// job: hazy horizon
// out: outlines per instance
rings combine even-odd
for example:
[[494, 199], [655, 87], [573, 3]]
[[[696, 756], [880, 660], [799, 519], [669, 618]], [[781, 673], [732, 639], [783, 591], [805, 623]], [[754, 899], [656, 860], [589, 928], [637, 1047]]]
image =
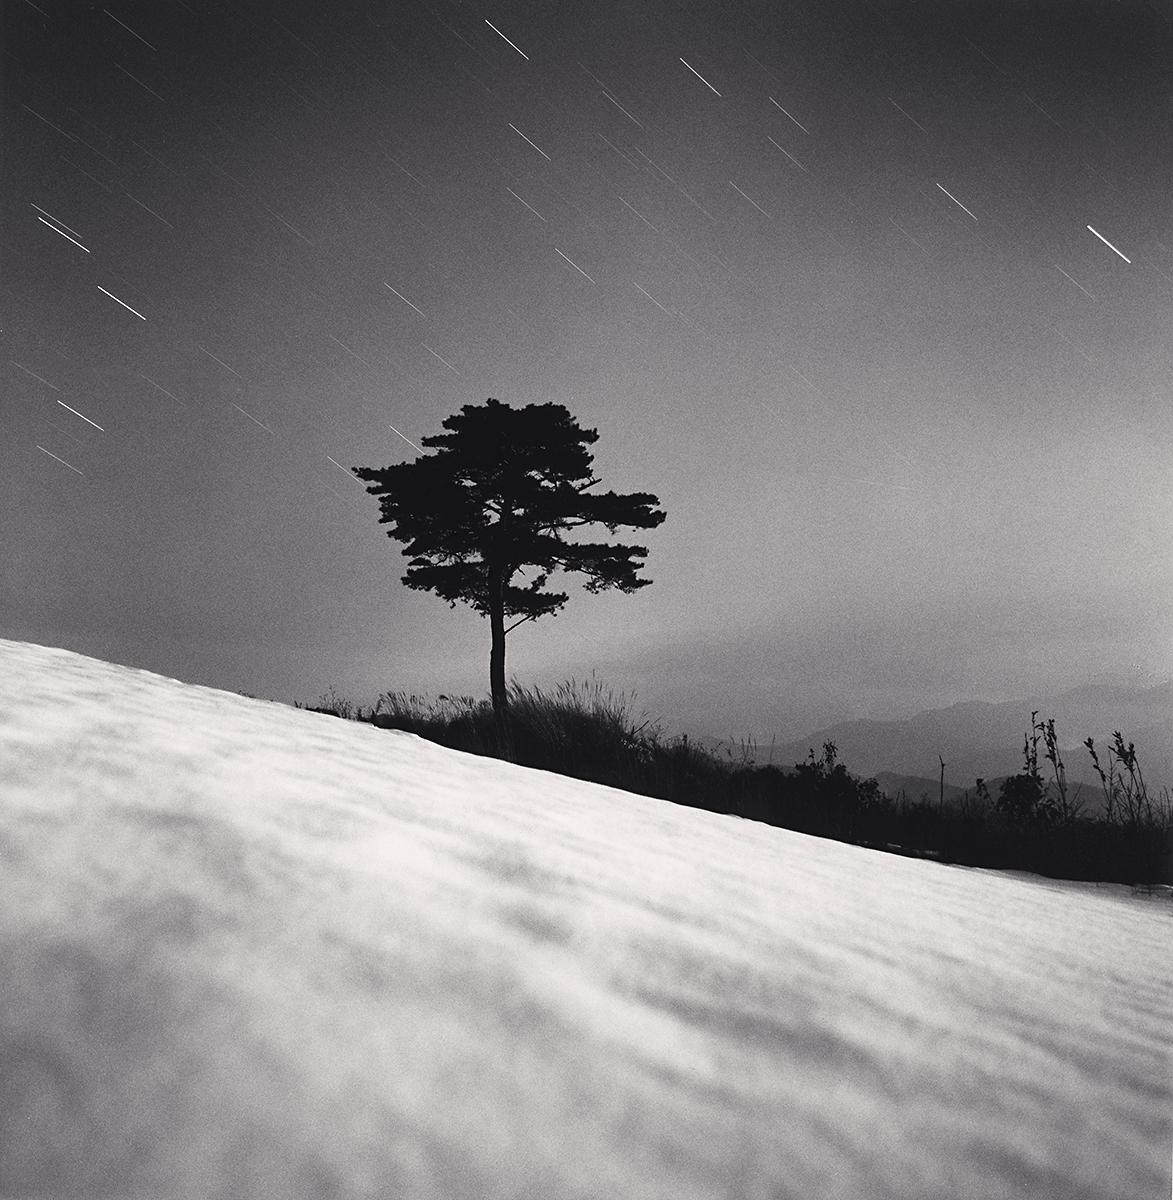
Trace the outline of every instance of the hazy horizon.
[[559, 402], [599, 435], [594, 458], [604, 489], [654, 492], [668, 515], [661, 529], [618, 538], [647, 545], [650, 586], [634, 596], [586, 594], [571, 575], [567, 608], [510, 635], [506, 672], [526, 685], [597, 676], [670, 730], [770, 741], [857, 716], [897, 717], [949, 703], [1046, 695], [1097, 679], [1149, 686], [1173, 677], [1173, 481], [1170, 204], [1173, 22], [1143, 2], [1010, 3], [597, 5], [576, 14], [515, 0], [481, 12], [452, 0], [388, 10], [373, 0], [224, 7], [127, 1], [81, 12], [44, 3], [6, 6], [0, 304], [0, 636], [50, 644], [235, 691], [312, 704], [327, 688], [366, 704], [383, 691], [488, 694], [488, 622], [400, 584], [406, 562], [350, 468], [398, 463], [464, 404]]

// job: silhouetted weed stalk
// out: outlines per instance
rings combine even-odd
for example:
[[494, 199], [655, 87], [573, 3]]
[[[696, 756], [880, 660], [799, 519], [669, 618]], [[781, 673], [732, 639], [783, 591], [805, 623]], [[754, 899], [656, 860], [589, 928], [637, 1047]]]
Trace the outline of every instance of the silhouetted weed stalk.
[[647, 715], [631, 716], [635, 695], [617, 694], [592, 675], [588, 683], [564, 682], [552, 690], [509, 684], [508, 742], [503, 744], [490, 700], [443, 694], [436, 699], [400, 691], [380, 694], [374, 707], [363, 709], [329, 691], [313, 709], [389, 729], [407, 731], [454, 749], [498, 758], [667, 800], [843, 841], [974, 866], [1021, 868], [1065, 878], [1135, 883], [1170, 882], [1169, 851], [1173, 813], [1167, 788], [1159, 798], [1150, 795], [1133, 745], [1116, 732], [1103, 762], [1090, 736], [1085, 742], [1103, 789], [1103, 813], [1088, 816], [1078, 786], [1070, 787], [1053, 719], [1042, 722], [1034, 711], [1023, 745], [1024, 770], [1000, 782], [996, 798], [983, 779], [956, 801], [884, 795], [875, 779], [862, 780], [848, 772], [831, 741], [790, 768], [758, 763], [753, 742], [721, 743], [707, 751], [683, 736], [669, 739]]

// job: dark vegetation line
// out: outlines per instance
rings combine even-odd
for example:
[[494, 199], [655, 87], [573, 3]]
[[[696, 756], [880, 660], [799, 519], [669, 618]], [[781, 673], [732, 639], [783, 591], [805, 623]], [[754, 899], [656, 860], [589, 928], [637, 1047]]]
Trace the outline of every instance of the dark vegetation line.
[[509, 684], [508, 734], [503, 740], [491, 701], [442, 695], [436, 700], [400, 692], [386, 692], [367, 710], [328, 692], [311, 710], [418, 735], [449, 748], [498, 758], [680, 804], [868, 847], [969, 866], [1023, 869], [1058, 878], [1137, 884], [1173, 883], [1173, 808], [1168, 791], [1151, 796], [1133, 747], [1118, 733], [1104, 751], [1085, 741], [1103, 788], [1103, 811], [1091, 816], [1069, 787], [1053, 720], [1039, 722], [1037, 712], [1023, 742], [1024, 770], [1002, 782], [995, 796], [981, 779], [959, 801], [884, 795], [875, 779], [861, 779], [849, 773], [830, 741], [790, 769], [752, 764], [745, 745], [738, 760], [729, 746], [722, 755], [690, 743], [686, 735], [668, 740], [650, 719], [633, 720], [626, 700], [592, 678], [591, 684], [563, 683], [552, 692]]

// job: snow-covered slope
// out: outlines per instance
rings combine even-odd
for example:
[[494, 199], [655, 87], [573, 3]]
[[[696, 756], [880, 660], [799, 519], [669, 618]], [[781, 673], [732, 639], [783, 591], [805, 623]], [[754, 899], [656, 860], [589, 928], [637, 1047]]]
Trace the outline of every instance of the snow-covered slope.
[[1155, 1198], [1169, 1195], [1173, 1033], [1173, 905], [1112, 888], [1066, 885], [895, 858], [440, 749], [420, 740], [23, 643], [0, 641], [0, 1193], [6, 1197], [468, 1200], [886, 1198]]

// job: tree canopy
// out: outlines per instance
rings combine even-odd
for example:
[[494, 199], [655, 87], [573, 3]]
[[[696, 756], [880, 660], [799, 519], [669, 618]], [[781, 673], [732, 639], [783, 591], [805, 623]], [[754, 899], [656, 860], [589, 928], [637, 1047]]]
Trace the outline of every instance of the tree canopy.
[[[380, 468], [352, 468], [380, 503], [380, 522], [392, 525], [387, 535], [402, 542], [410, 563], [401, 581], [410, 588], [433, 591], [454, 606], [459, 601], [490, 617], [493, 630], [491, 673], [494, 703], [504, 711], [504, 618], [519, 617], [514, 625], [559, 611], [568, 595], [545, 587], [555, 569], [587, 575], [586, 590], [595, 593], [611, 587], [630, 594], [652, 582], [637, 573], [648, 552], [644, 546], [566, 540], [565, 534], [582, 526], [601, 525], [613, 536], [620, 527], [655, 528], [666, 518], [651, 493], [597, 493], [590, 446], [598, 440], [597, 430], [581, 428], [566, 407], [551, 402], [516, 408], [491, 398], [482, 405], [465, 405], [441, 424], [448, 432], [421, 439], [431, 452], [411, 462]], [[532, 567], [537, 573], [527, 583], [513, 583], [515, 576]]]

